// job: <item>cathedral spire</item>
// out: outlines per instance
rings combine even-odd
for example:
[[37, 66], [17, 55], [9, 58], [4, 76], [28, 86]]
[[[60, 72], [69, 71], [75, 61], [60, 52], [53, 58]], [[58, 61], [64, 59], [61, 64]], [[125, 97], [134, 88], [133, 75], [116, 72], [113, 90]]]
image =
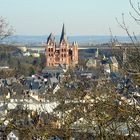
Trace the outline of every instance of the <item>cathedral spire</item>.
[[53, 34], [51, 32], [47, 40], [47, 43], [50, 41], [54, 42], [55, 40], [55, 38]]
[[61, 32], [60, 44], [63, 40], [64, 41], [67, 43], [67, 39], [65, 26], [63, 22], [62, 33]]

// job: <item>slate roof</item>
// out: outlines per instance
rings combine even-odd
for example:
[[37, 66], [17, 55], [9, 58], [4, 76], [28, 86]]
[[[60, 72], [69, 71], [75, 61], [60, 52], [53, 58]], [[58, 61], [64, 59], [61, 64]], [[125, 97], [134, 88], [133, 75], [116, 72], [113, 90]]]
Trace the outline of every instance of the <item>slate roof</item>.
[[8, 138], [12, 132], [16, 137], [20, 138], [19, 137], [19, 131], [17, 130], [13, 130], [8, 134]]
[[48, 81], [52, 86], [56, 84], [57, 83], [59, 83], [58, 79], [55, 77], [53, 77], [48, 80]]
[[42, 73], [62, 73], [63, 71], [63, 69], [59, 66], [57, 67], [45, 67], [42, 71]]
[[2, 96], [3, 98], [3, 96], [8, 94], [9, 90], [7, 87], [0, 87], [0, 96]]
[[47, 40], [47, 44], [49, 41], [55, 42], [55, 38], [52, 33], [51, 33], [48, 38]]

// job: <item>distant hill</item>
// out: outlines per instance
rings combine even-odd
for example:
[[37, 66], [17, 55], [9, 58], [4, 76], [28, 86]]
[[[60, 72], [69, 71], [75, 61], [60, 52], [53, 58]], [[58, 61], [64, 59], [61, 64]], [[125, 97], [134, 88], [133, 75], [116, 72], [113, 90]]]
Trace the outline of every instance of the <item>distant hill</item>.
[[[47, 37], [47, 35], [41, 36], [23, 36], [17, 35], [19, 36], [11, 36], [1, 41], [0, 43], [5, 44], [26, 45], [44, 45], [46, 43], [48, 35]], [[91, 45], [97, 44], [108, 43], [111, 39], [111, 37], [109, 36], [68, 36], [68, 39], [71, 44], [73, 41], [77, 41], [79, 43], [77, 44], [82, 44], [82, 45], [86, 44]], [[130, 37], [124, 36], [116, 36], [116, 38], [117, 38], [119, 42], [126, 43], [124, 42], [128, 43], [131, 42], [129, 38]], [[57, 44], [58, 43], [59, 43], [60, 36], [56, 35], [58, 36], [55, 36]]]

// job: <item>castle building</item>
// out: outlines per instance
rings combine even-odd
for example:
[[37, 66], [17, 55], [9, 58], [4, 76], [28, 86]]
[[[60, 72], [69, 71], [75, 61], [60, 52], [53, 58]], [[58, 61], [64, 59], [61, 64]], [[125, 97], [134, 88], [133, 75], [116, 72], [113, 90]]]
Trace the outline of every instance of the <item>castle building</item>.
[[52, 67], [57, 66], [60, 64], [64, 64], [69, 66], [70, 65], [74, 65], [78, 63], [78, 46], [77, 42], [73, 42], [73, 44], [71, 45], [69, 45], [68, 40], [66, 34], [65, 26], [63, 23], [62, 31], [59, 44], [57, 45], [56, 46], [55, 38], [52, 33], [49, 36], [47, 40], [46, 49], [46, 66]]

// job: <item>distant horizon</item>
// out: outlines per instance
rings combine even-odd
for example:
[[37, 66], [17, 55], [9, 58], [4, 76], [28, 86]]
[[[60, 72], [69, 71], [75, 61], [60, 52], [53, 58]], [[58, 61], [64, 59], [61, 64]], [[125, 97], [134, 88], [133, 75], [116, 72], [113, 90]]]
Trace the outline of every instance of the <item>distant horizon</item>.
[[[18, 36], [28, 36], [26, 37], [30, 36], [28, 37], [35, 36], [49, 36], [50, 34], [51, 33], [47, 34], [33, 34], [35, 35], [29, 34], [30, 35], [26, 34], [14, 34], [7, 37]], [[97, 35], [93, 34], [89, 35], [87, 34], [83, 35], [85, 34], [79, 35], [81, 34], [77, 35], [79, 34], [75, 35], [71, 34], [73, 35], [67, 35], [67, 37], [71, 36], [72, 37], [84, 36], [88, 36], [86, 37], [91, 36], [104, 36], [102, 37], [108, 36], [112, 36], [110, 35], [104, 35], [106, 34]], [[127, 35], [113, 35], [113, 37], [130, 37]], [[61, 36], [61, 34], [52, 34], [55, 36]], [[134, 35], [137, 36], [135, 37], [140, 36], [140, 34]]]
[[[15, 44], [32, 45], [39, 45], [43, 44], [47, 42], [48, 35], [40, 35], [34, 36], [36, 35], [31, 36], [21, 35], [22, 36], [18, 35], [12, 35], [14, 36], [10, 36], [1, 41], [1, 43], [8, 44], [6, 43], [11, 44]], [[66, 36], [68, 37], [68, 41], [69, 43], [73, 43], [75, 41], [79, 44], [101, 44], [110, 42], [112, 39], [110, 35], [101, 35], [103, 36], [97, 35], [87, 35], [89, 36], [83, 35], [84, 36], [79, 35], [81, 36]], [[121, 43], [131, 43], [131, 41], [129, 37], [127, 36], [116, 36], [116, 39]], [[60, 39], [60, 35], [55, 35], [55, 39], [56, 43], [59, 43]], [[140, 37], [138, 37], [138, 41], [139, 39]]]

